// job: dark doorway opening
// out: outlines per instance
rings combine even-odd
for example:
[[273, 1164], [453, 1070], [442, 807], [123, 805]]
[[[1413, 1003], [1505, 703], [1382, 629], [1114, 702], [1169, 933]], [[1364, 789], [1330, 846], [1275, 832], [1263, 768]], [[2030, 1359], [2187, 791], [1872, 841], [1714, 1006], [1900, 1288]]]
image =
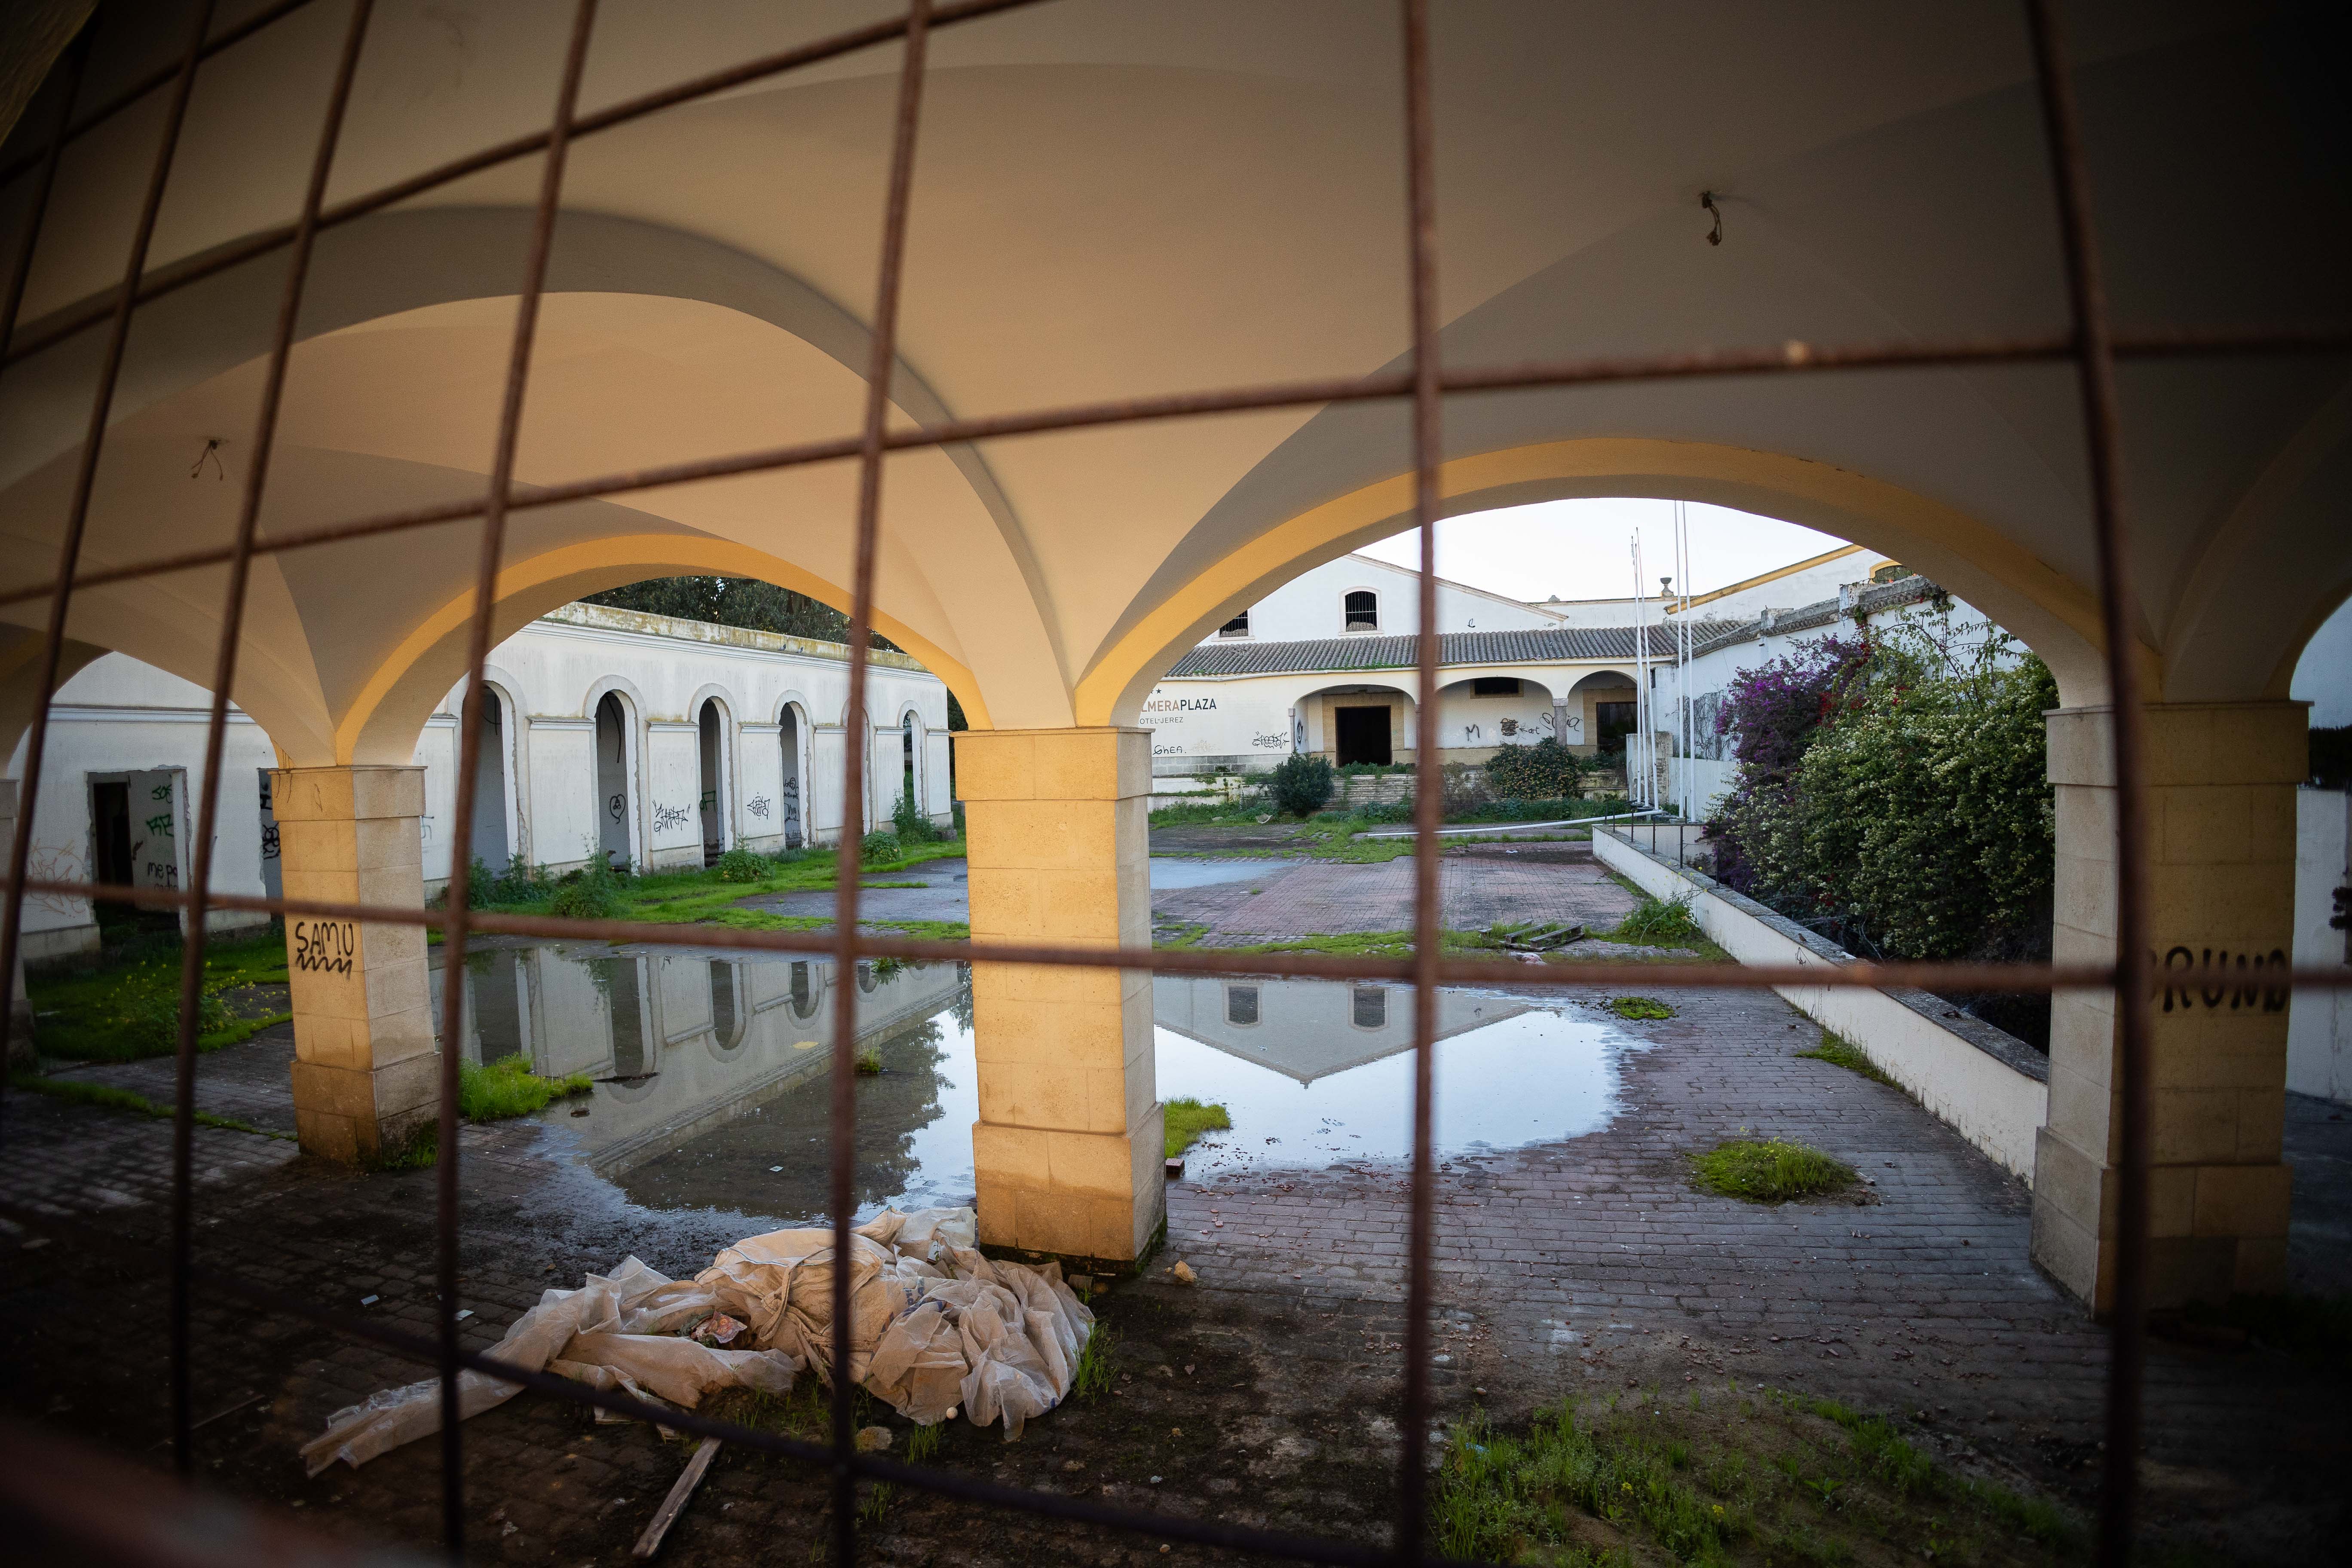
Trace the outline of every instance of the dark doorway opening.
[[1594, 703], [1598, 749], [1602, 752], [1622, 751], [1626, 737], [1633, 733], [1638, 725], [1637, 702], [1629, 701], [1601, 701]]
[[1386, 704], [1377, 707], [1340, 707], [1336, 710], [1338, 763], [1341, 765], [1352, 763], [1390, 764], [1392, 761], [1390, 708]]
[[[106, 885], [131, 886], [134, 879], [128, 783], [96, 783], [91, 785], [96, 880]], [[130, 903], [97, 900], [92, 907], [102, 938], [119, 931], [127, 935], [139, 922], [139, 908]]]

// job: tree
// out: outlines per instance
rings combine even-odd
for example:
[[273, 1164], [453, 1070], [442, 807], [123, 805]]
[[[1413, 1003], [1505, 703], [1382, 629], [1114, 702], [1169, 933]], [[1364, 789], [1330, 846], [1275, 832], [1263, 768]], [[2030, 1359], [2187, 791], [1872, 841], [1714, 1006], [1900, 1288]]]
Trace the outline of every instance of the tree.
[[[755, 579], [722, 576], [687, 576], [649, 579], [587, 596], [585, 602], [639, 612], [840, 643], [848, 639], [848, 615], [810, 596]], [[878, 633], [871, 635], [871, 646], [887, 651], [902, 651]]]

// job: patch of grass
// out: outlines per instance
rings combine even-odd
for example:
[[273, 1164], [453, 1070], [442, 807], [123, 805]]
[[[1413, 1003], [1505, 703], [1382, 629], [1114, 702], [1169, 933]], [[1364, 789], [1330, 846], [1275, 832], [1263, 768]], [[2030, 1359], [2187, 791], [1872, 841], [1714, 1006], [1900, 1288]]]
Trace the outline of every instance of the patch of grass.
[[[131, 1112], [159, 1120], [173, 1120], [174, 1110], [127, 1089], [70, 1079], [49, 1078], [21, 1072], [9, 1076], [10, 1088], [94, 1108]], [[200, 1125], [291, 1141], [288, 1134], [266, 1131], [244, 1121], [197, 1110], [193, 1120]]]
[[879, 1076], [883, 1069], [883, 1059], [878, 1045], [870, 1044], [858, 1047], [854, 1058], [854, 1071], [856, 1076]]
[[[1238, 953], [1262, 953], [1286, 952], [1312, 952], [1347, 955], [1390, 957], [1409, 956], [1413, 951], [1413, 933], [1409, 931], [1317, 934], [1218, 950]], [[1501, 950], [1501, 940], [1486, 931], [1448, 930], [1443, 933], [1441, 952], [1453, 956]]]
[[1900, 1088], [1895, 1079], [1881, 1069], [1854, 1044], [1833, 1031], [1823, 1029], [1820, 1042], [1814, 1047], [1794, 1053], [1797, 1058], [1822, 1060], [1856, 1073], [1874, 1081], [1892, 1087]]
[[1608, 1010], [1622, 1018], [1632, 1020], [1660, 1020], [1675, 1017], [1675, 1010], [1668, 1005], [1651, 997], [1628, 995], [1613, 998], [1605, 1005]]
[[1090, 1401], [1109, 1392], [1115, 1381], [1115, 1371], [1111, 1363], [1111, 1355], [1118, 1338], [1116, 1331], [1098, 1320], [1093, 1326], [1082, 1346], [1073, 1377], [1072, 1394], [1075, 1398]]
[[[54, 968], [27, 974], [27, 993], [36, 1015], [36, 1042], [43, 1056], [76, 1060], [124, 1061], [170, 1055], [176, 1051], [183, 949], [175, 937], [168, 942], [143, 942], [87, 968]], [[198, 1021], [198, 1049], [210, 1052], [239, 1042], [291, 1016], [283, 1011], [243, 1019], [233, 1016], [227, 1001], [244, 987], [288, 984], [287, 955], [282, 927], [273, 925], [268, 934], [237, 941], [208, 942]]]
[[900, 880], [869, 881], [861, 879], [859, 886], [862, 890], [873, 890], [900, 889], [924, 889], [930, 885], [919, 880]]
[[1778, 1392], [1745, 1398], [1723, 1393], [1669, 1404], [1653, 1391], [1543, 1410], [1522, 1434], [1498, 1433], [1481, 1416], [1451, 1428], [1432, 1515], [1440, 1551], [1455, 1557], [1552, 1565], [1767, 1563], [1835, 1565], [1913, 1559], [2034, 1568], [2078, 1560], [2084, 1538], [2078, 1525], [2054, 1504], [1950, 1474], [1903, 1438], [1888, 1421]]
[[1617, 941], [1653, 945], [1684, 945], [1705, 936], [1693, 916], [1687, 894], [1664, 900], [1644, 894], [1633, 910], [1622, 920], [1613, 933]]
[[1181, 1155], [1207, 1131], [1231, 1130], [1232, 1122], [1227, 1109], [1221, 1104], [1206, 1103], [1193, 1098], [1178, 1098], [1165, 1103], [1165, 1155], [1171, 1158]]
[[1777, 1140], [1733, 1140], [1694, 1158], [1699, 1184], [1718, 1194], [1752, 1202], [1775, 1203], [1842, 1190], [1858, 1179], [1854, 1169], [1807, 1145]]
[[919, 1425], [908, 1435], [905, 1458], [909, 1465], [929, 1462], [939, 1453], [946, 1425], [945, 1421], [928, 1425]]
[[518, 1054], [501, 1058], [485, 1066], [460, 1059], [459, 1066], [459, 1109], [467, 1120], [478, 1122], [516, 1118], [534, 1113], [554, 1100], [592, 1092], [593, 1081], [584, 1072], [552, 1079], [531, 1073], [527, 1057]]

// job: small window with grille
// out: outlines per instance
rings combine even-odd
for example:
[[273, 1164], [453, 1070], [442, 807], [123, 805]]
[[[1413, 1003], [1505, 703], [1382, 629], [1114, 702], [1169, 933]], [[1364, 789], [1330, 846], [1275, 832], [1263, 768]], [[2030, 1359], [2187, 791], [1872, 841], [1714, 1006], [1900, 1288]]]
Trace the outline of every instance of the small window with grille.
[[1344, 601], [1345, 629], [1349, 632], [1377, 632], [1379, 626], [1378, 595], [1375, 592], [1360, 590], [1346, 594]]
[[1474, 697], [1496, 697], [1516, 698], [1521, 695], [1521, 683], [1517, 678], [1476, 678], [1472, 681]]
[[1219, 629], [1218, 636], [1223, 638], [1244, 638], [1250, 636], [1250, 618], [1248, 611], [1244, 611], [1223, 624]]
[[1254, 1027], [1259, 1021], [1259, 986], [1236, 984], [1228, 986], [1226, 992], [1226, 1013], [1228, 1024]]

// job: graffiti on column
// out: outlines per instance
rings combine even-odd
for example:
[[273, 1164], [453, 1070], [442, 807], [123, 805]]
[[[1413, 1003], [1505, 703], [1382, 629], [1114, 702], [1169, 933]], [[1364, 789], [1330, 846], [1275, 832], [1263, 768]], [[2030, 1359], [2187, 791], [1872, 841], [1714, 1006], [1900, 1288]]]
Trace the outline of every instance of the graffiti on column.
[[292, 928], [296, 968], [300, 971], [350, 974], [353, 968], [357, 946], [357, 928], [353, 922], [296, 920]]
[[2263, 979], [2265, 971], [2283, 977], [2290, 963], [2285, 951], [2274, 948], [2268, 954], [2238, 952], [2233, 965], [2230, 951], [2177, 945], [2166, 952], [2158, 964], [2162, 1012], [2204, 1009], [2278, 1013], [2287, 1009], [2291, 987], [2281, 978]]

